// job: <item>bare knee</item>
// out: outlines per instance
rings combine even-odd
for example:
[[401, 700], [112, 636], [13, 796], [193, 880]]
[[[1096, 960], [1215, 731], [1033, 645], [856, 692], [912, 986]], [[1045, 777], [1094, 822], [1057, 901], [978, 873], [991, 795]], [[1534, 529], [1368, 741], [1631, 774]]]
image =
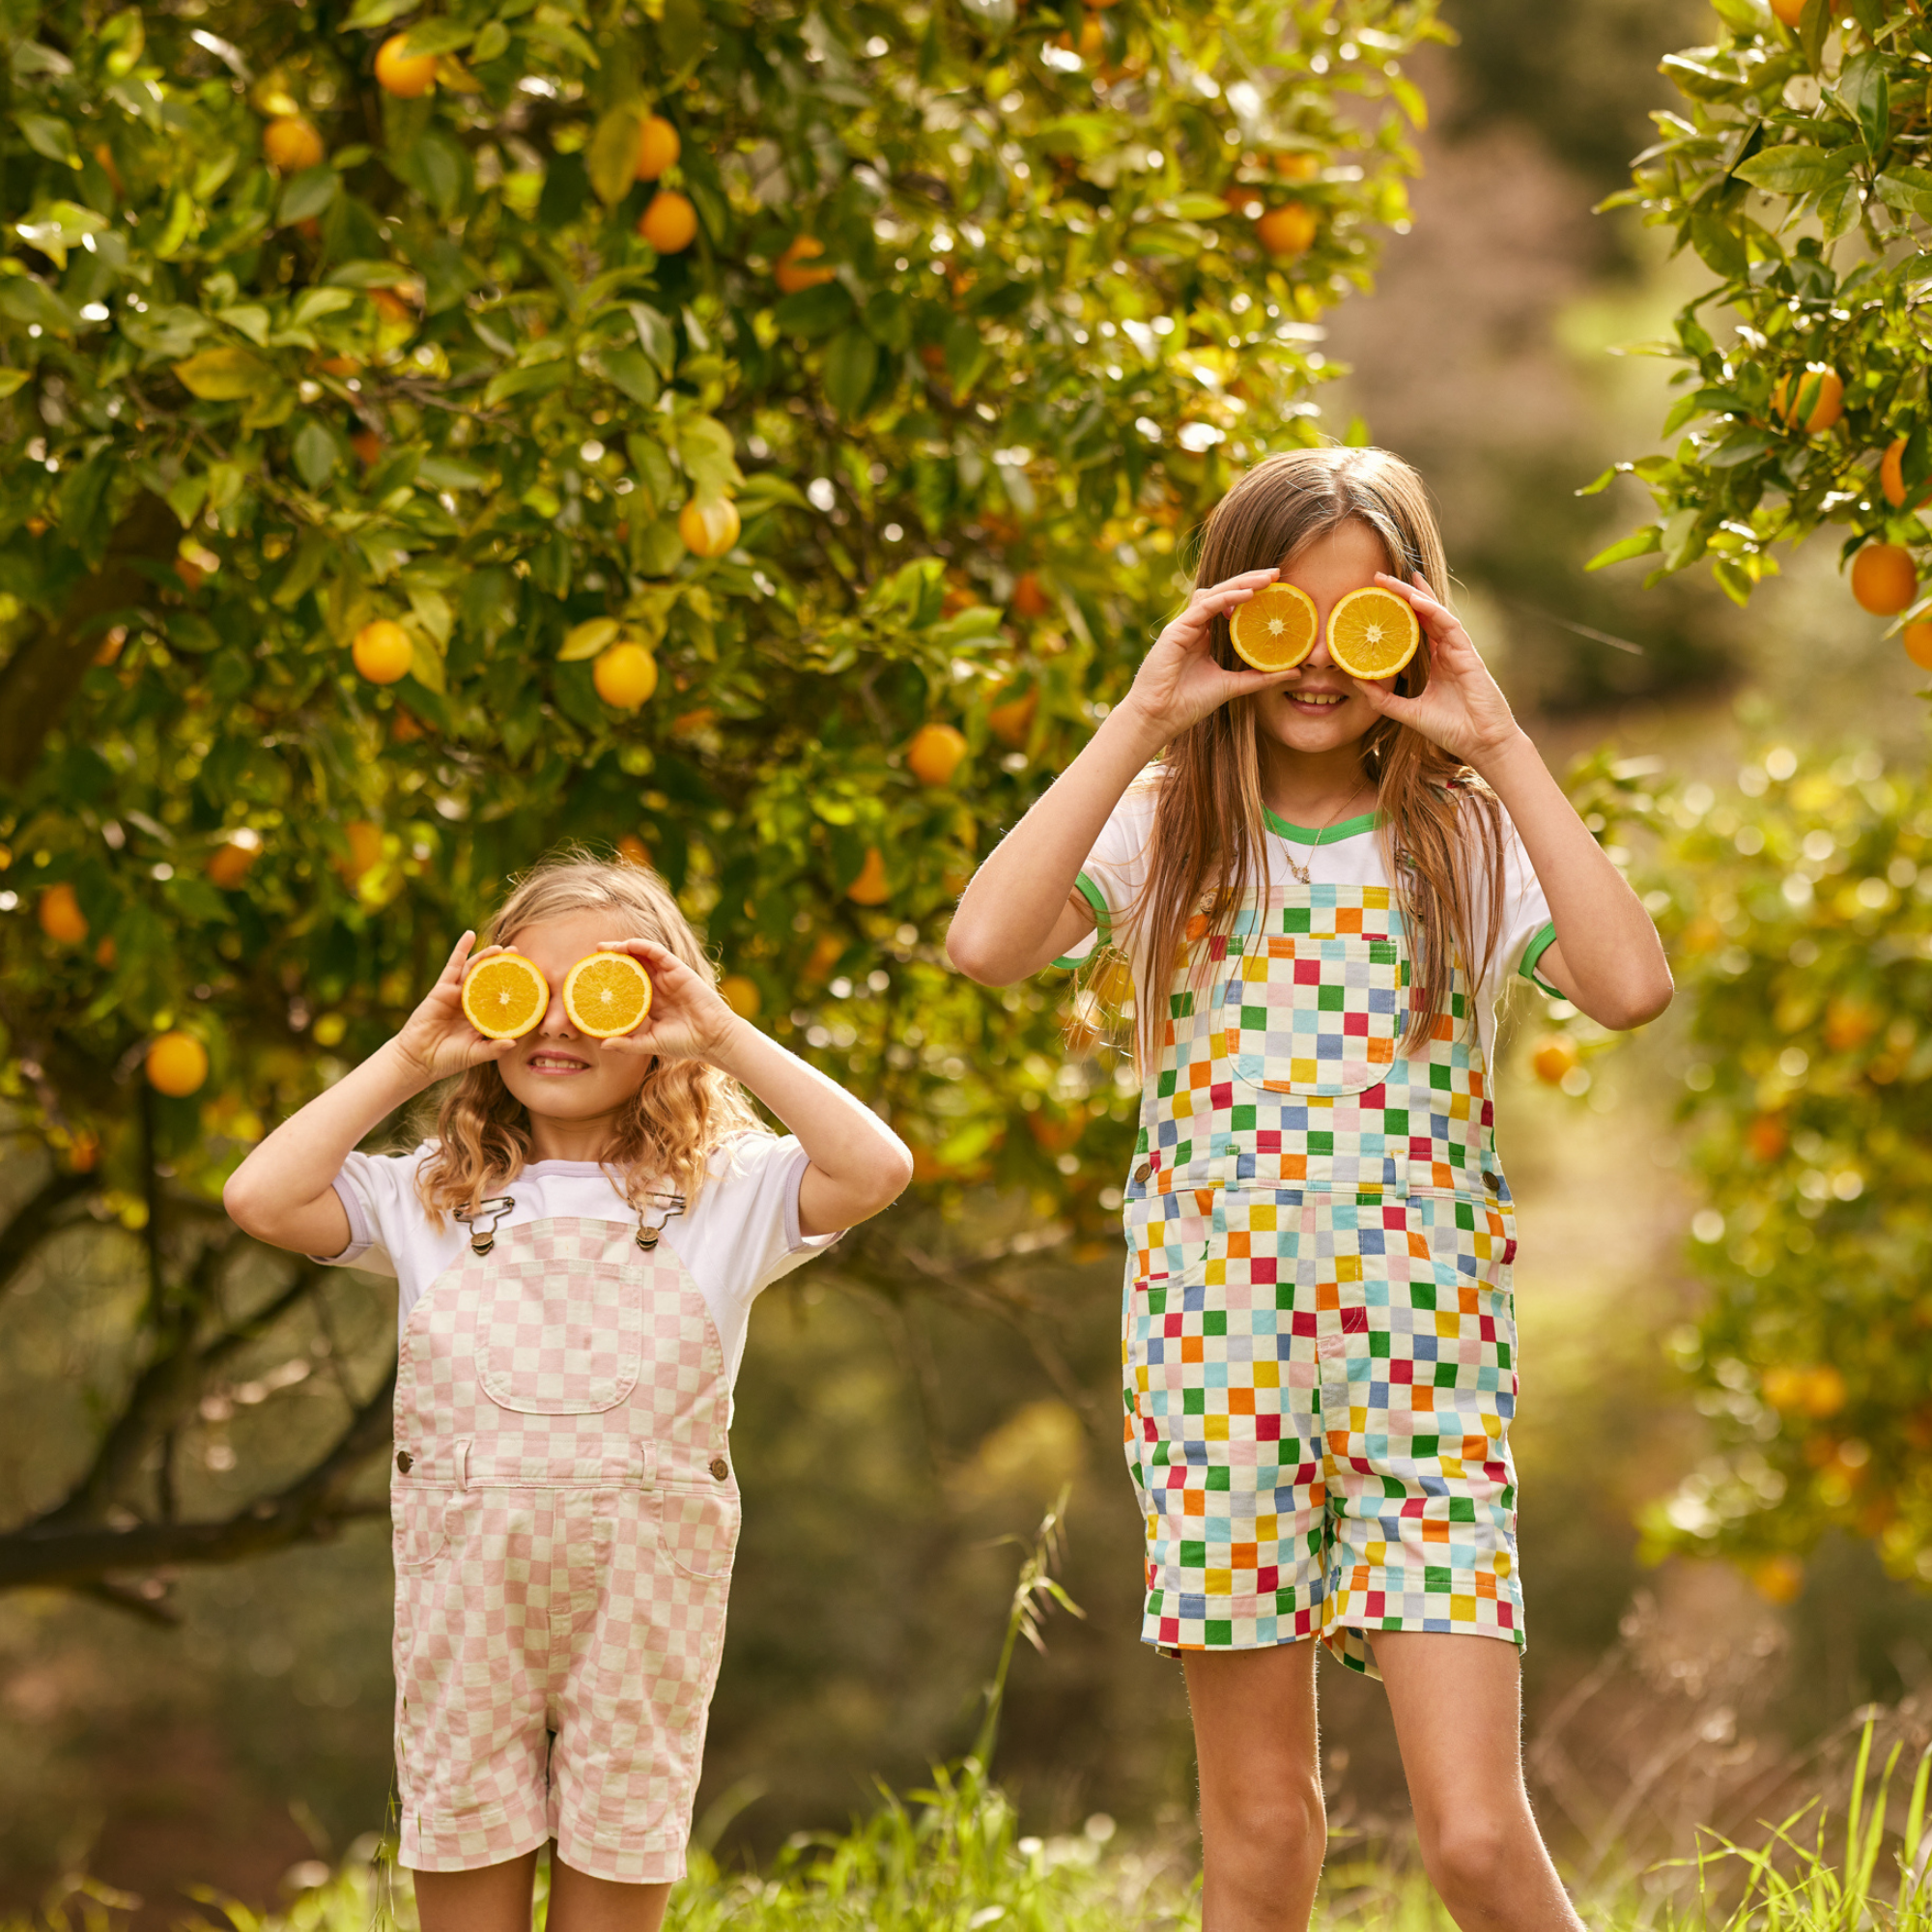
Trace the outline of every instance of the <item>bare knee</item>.
[[1524, 1856], [1535, 1861], [1535, 1848], [1523, 1845], [1520, 1826], [1499, 1811], [1469, 1808], [1435, 1823], [1423, 1833], [1423, 1859], [1432, 1883], [1452, 1911], [1460, 1904], [1491, 1904], [1510, 1889], [1514, 1868]]
[[1295, 1777], [1209, 1795], [1204, 1791], [1202, 1812], [1204, 1845], [1211, 1862], [1226, 1862], [1258, 1875], [1274, 1871], [1287, 1883], [1320, 1870], [1326, 1845], [1325, 1810], [1319, 1783], [1313, 1777]]

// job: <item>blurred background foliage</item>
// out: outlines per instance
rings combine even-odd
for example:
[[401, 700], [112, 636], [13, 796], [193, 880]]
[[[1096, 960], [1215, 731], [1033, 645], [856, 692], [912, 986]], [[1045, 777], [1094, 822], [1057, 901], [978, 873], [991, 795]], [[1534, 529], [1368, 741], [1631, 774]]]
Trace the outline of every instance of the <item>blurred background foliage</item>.
[[[1071, 1482], [1067, 1587], [1086, 1610], [1016, 1665], [997, 1768], [1029, 1829], [1098, 1844], [1109, 1823], [1185, 1848], [1193, 1768], [1178, 1674], [1135, 1645], [1137, 1526], [1115, 1451], [1119, 1266], [1110, 1225], [1126, 1096], [1061, 980], [989, 997], [943, 973], [934, 951], [955, 882], [1121, 688], [1192, 525], [1233, 464], [1274, 440], [1370, 433], [1422, 464], [1440, 501], [1467, 615], [1554, 764], [1614, 741], [1582, 774], [1667, 928], [1685, 995], [1668, 1020], [1615, 1055], [1560, 1008], [1520, 1014], [1503, 1072], [1505, 1152], [1523, 1209], [1523, 1541], [1533, 1598], [1526, 1677], [1539, 1800], [1574, 1867], [1752, 1804], [1865, 1698], [1907, 1694], [1932, 1671], [1916, 1566], [1913, 1412], [1867, 1323], [1922, 1351], [1910, 1311], [1909, 1135], [1865, 1151], [1918, 1087], [1868, 1073], [1923, 998], [1871, 947], [1924, 905], [1891, 875], [1924, 811], [1921, 679], [1810, 553], [1738, 610], [1706, 582], [1581, 569], [1649, 500], [1634, 479], [1574, 493], [1664, 418], [1668, 365], [1604, 352], [1662, 334], [1707, 272], [1629, 215], [1588, 220], [1672, 96], [1657, 58], [1714, 30], [1701, 4], [1446, 0], [1455, 48], [1354, 46], [1366, 103], [1337, 104], [1322, 6], [1295, 7], [1284, 97], [1156, 85], [1155, 52], [1206, 69], [1206, 10], [800, 15], [786, 82], [670, 84], [655, 37], [696, 18], [741, 58], [723, 12], [638, 16], [630, 75], [585, 65], [565, 28], [604, 44], [603, 10], [475, 8], [516, 40], [452, 47], [432, 97], [379, 99], [369, 64], [403, 10], [209, 8], [141, 9], [156, 83], [234, 163], [204, 194], [267, 215], [154, 262], [167, 299], [260, 363], [281, 423], [174, 385], [172, 356], [117, 349], [137, 279], [70, 335], [0, 299], [13, 369], [9, 668], [71, 609], [63, 479], [103, 447], [115, 492], [241, 460], [248, 520], [169, 515], [124, 616], [82, 611], [71, 706], [12, 792], [5, 950], [14, 1264], [0, 1270], [0, 1519], [126, 1537], [195, 1520], [240, 1524], [266, 1495], [292, 1537], [340, 1515], [341, 1534], [237, 1565], [97, 1569], [119, 1601], [37, 1589], [0, 1596], [0, 1906], [86, 1862], [170, 1920], [179, 1884], [211, 1878], [254, 1898], [382, 1823], [388, 1774], [388, 1577], [379, 1484], [291, 1495], [382, 1392], [394, 1319], [385, 1283], [306, 1274], [228, 1239], [196, 1204], [255, 1132], [394, 1023], [426, 952], [549, 838], [624, 839], [673, 873], [762, 1022], [882, 1095], [922, 1149], [918, 1201], [760, 1304], [739, 1393], [736, 1450], [751, 1503], [701, 1805], [728, 1861], [843, 1819], [971, 1740], [1022, 1537]], [[59, 199], [148, 234], [87, 165], [127, 30], [67, 45], [86, 79], [14, 63], [15, 110], [71, 116], [73, 152], [8, 130], [8, 222], [44, 226]], [[1379, 1691], [1326, 1672], [1324, 1771], [1339, 1838], [1401, 1835], [1400, 1770]], [[325, 139], [327, 204], [293, 220], [258, 153], [272, 72]], [[607, 202], [586, 183], [599, 127], [641, 105], [680, 128], [678, 169]], [[725, 427], [740, 531], [715, 559], [668, 535], [708, 459], [699, 415]], [[378, 259], [405, 272], [318, 318], [316, 348], [272, 340], [305, 285]], [[777, 269], [804, 232], [851, 305], [791, 333]], [[62, 264], [10, 227], [2, 269], [82, 310], [87, 230]], [[140, 1071], [156, 1030], [193, 1032], [212, 1063], [195, 1095], [156, 1094]], [[356, 676], [349, 645], [372, 612], [404, 626], [410, 668], [388, 687]], [[646, 646], [660, 685], [633, 710], [596, 696], [594, 655]], [[664, 257], [630, 232], [660, 187], [691, 199], [698, 233]], [[1254, 198], [1314, 210], [1315, 236], [1285, 259], [1257, 244]], [[1883, 1016], [1856, 1050], [1825, 1040], [1838, 973]], [[440, 307], [428, 270], [443, 245], [489, 257], [485, 281]], [[908, 758], [923, 725], [956, 728], [965, 753], [933, 783]], [[881, 388], [844, 412], [827, 386], [832, 343], [856, 387], [858, 329]], [[445, 647], [410, 574], [452, 558]], [[1431, 102], [1432, 128], [1375, 92], [1390, 59]], [[36, 915], [63, 881], [89, 931], [63, 946]], [[923, 317], [900, 350], [869, 331], [881, 295]], [[340, 445], [320, 482], [299, 469], [299, 414]], [[1769, 1161], [1748, 1151], [1770, 1081], [1788, 1140]], [[468, 580], [502, 568], [513, 599], [477, 622]], [[14, 7], [8, 33], [46, 43], [64, 9]], [[456, 199], [410, 154], [458, 148]], [[280, 603], [304, 531], [319, 576]], [[255, 303], [271, 318], [263, 344], [221, 313]], [[926, 87], [952, 108], [878, 126]], [[382, 244], [332, 239], [359, 205]], [[608, 255], [638, 279], [587, 298]], [[1874, 878], [1896, 902], [1833, 911]], [[1717, 1548], [1733, 1565], [1646, 1560]]]

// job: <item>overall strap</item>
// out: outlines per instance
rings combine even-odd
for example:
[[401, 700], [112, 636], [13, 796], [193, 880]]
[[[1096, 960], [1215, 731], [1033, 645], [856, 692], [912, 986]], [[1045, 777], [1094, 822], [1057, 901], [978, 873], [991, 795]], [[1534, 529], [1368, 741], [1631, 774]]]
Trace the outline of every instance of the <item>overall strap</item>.
[[494, 1248], [497, 1223], [515, 1207], [514, 1198], [507, 1195], [473, 1202], [468, 1207], [454, 1209], [454, 1218], [469, 1228], [471, 1252], [478, 1257], [487, 1255]]

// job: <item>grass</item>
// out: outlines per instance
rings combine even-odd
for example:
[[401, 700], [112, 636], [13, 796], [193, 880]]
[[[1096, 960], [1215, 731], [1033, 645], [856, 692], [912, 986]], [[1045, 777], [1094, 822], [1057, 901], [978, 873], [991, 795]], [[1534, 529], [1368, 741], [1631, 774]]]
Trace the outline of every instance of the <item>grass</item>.
[[[1201, 1924], [1193, 1844], [1153, 1851], [1118, 1841], [1110, 1821], [1094, 1818], [1081, 1835], [1047, 1840], [1022, 1833], [1014, 1807], [982, 1768], [992, 1749], [1007, 1674], [1018, 1638], [1039, 1644], [1037, 1614], [1049, 1601], [1079, 1613], [1052, 1577], [1060, 1511], [1045, 1520], [1016, 1581], [1007, 1634], [973, 1755], [934, 1773], [930, 1786], [901, 1795], [883, 1788], [880, 1807], [843, 1833], [800, 1834], [764, 1872], [725, 1872], [701, 1841], [692, 1849], [690, 1877], [673, 1891], [667, 1932], [1184, 1932]], [[1932, 1838], [1925, 1827], [1932, 1747], [1918, 1759], [1896, 1829], [1890, 1821], [1901, 1746], [1873, 1777], [1871, 1723], [1865, 1724], [1841, 1830], [1818, 1800], [1748, 1845], [1704, 1833], [1695, 1859], [1626, 1876], [1622, 1893], [1585, 1907], [1591, 1926], [1610, 1932], [1932, 1932]], [[266, 1914], [204, 1890], [202, 1926], [238, 1932], [416, 1932], [412, 1894], [387, 1842], [302, 1889], [283, 1910]], [[1320, 1932], [1454, 1932], [1419, 1872], [1341, 1851], [1331, 1857], [1315, 1920]], [[111, 1932], [126, 1902], [106, 1888], [80, 1880], [63, 1889], [36, 1920], [8, 1919], [0, 1932]], [[545, 1925], [544, 1874], [540, 1872], [535, 1928]], [[709, 1835], [729, 1820], [728, 1794]]]

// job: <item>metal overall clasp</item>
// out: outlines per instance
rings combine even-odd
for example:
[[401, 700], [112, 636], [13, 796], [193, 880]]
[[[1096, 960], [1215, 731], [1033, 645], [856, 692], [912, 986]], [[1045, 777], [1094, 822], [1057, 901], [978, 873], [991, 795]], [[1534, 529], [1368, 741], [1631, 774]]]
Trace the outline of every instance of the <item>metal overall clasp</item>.
[[[682, 1194], [652, 1194], [644, 1197], [644, 1204], [639, 1205], [639, 1218], [636, 1237], [637, 1246], [648, 1254], [658, 1245], [664, 1225], [670, 1217], [684, 1213], [686, 1203]], [[656, 1221], [649, 1221], [644, 1217], [652, 1206], [658, 1209]]]
[[460, 1208], [454, 1210], [454, 1218], [469, 1227], [471, 1252], [478, 1257], [486, 1256], [494, 1247], [497, 1225], [514, 1207], [514, 1197], [504, 1196], [480, 1201], [469, 1208]]

